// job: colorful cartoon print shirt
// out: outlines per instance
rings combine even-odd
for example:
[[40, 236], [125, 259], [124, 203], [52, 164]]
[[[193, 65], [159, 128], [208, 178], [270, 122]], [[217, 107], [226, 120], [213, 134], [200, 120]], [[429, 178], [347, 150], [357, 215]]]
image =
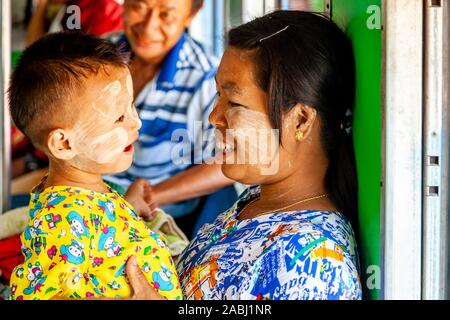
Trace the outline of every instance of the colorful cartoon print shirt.
[[25, 262], [15, 268], [10, 280], [11, 299], [49, 299], [56, 295], [68, 298], [118, 297], [131, 297], [131, 288], [125, 274], [126, 261], [132, 255], [136, 256], [138, 264], [148, 280], [159, 293], [169, 299], [181, 299], [182, 295], [174, 263], [165, 244], [158, 235], [147, 228], [128, 203], [113, 190], [109, 193], [100, 193], [80, 188], [59, 186], [46, 188], [42, 193], [32, 193], [30, 203], [30, 223], [21, 236], [23, 253], [25, 258]]
[[259, 196], [260, 189], [257, 185], [244, 191], [240, 198], [232, 208], [218, 217], [214, 223], [204, 225], [180, 258], [177, 268], [185, 299], [209, 299], [213, 300], [236, 299], [285, 299], [289, 300], [306, 299], [361, 299], [361, 288], [358, 274], [359, 262], [352, 228], [344, 216], [336, 212], [304, 211], [285, 212], [262, 215], [248, 220], [237, 220], [238, 211], [249, 202]]

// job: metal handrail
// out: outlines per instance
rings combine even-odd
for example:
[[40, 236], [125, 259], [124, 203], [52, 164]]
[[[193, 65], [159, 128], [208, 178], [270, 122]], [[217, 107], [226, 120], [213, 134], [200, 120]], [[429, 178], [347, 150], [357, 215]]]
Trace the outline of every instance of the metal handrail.
[[10, 208], [10, 189], [11, 148], [11, 140], [10, 117], [6, 95], [11, 67], [11, 1], [7, 0], [0, 0], [1, 22], [1, 30], [0, 37], [1, 48], [0, 52], [1, 58], [1, 65], [0, 88], [2, 95], [2, 99], [0, 99], [0, 123], [2, 124], [2, 128], [0, 131], [0, 147], [2, 151], [0, 161], [0, 181], [1, 185], [0, 196], [0, 202], [1, 212], [4, 212]]

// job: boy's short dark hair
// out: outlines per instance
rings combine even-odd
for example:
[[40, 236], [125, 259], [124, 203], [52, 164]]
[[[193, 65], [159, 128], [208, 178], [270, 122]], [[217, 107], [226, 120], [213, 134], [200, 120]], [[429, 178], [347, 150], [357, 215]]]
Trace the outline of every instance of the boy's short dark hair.
[[[45, 133], [49, 133], [52, 128], [52, 116], [63, 116], [65, 111], [63, 107], [67, 104], [70, 98], [77, 95], [83, 87], [84, 80], [93, 74], [97, 74], [99, 69], [108, 66], [127, 67], [127, 58], [113, 43], [95, 36], [74, 32], [61, 32], [47, 35], [34, 43], [24, 51], [12, 75], [8, 93], [11, 117], [15, 125], [37, 145], [41, 143]], [[67, 110], [67, 112], [76, 112], [76, 110]]]

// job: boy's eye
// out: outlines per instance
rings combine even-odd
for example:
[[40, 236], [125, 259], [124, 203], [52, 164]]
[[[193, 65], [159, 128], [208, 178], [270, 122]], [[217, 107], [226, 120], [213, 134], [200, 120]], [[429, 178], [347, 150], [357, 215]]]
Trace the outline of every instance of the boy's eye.
[[117, 123], [123, 122], [125, 117], [123, 114], [122, 116], [117, 119], [116, 122]]

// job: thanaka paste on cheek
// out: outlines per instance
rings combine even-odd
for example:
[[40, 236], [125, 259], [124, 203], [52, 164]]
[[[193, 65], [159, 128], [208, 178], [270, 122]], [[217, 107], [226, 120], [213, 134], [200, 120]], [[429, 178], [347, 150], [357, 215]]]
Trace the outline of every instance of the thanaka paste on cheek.
[[[130, 120], [129, 125], [134, 126], [138, 126], [136, 127], [140, 128], [142, 124], [140, 119], [137, 113], [136, 109], [133, 104], [132, 108], [127, 108], [127, 116]], [[133, 97], [133, 84], [132, 80], [131, 75], [128, 74], [125, 81], [126, 83], [126, 88], [128, 93], [130, 97]]]
[[126, 88], [127, 90], [131, 97], [132, 95], [133, 97], [133, 82], [130, 74], [128, 74], [126, 78]]
[[128, 134], [126, 130], [122, 128], [116, 128], [111, 131], [98, 137], [91, 142], [90, 145], [85, 154], [91, 160], [99, 164], [113, 163], [119, 154], [123, 152], [127, 145], [128, 141]]
[[[126, 105], [130, 97], [123, 93], [121, 81], [117, 80], [105, 86], [101, 91], [102, 92], [98, 99], [91, 105], [92, 111], [100, 113], [102, 120], [99, 124], [98, 117], [89, 118], [85, 121], [76, 125], [71, 132], [71, 139], [72, 147], [76, 154], [73, 160], [73, 164], [79, 167], [83, 167], [90, 161], [100, 164], [107, 164], [114, 163], [127, 146], [129, 142], [129, 135], [127, 130], [136, 129], [140, 122], [135, 110], [131, 106], [127, 108], [125, 114], [129, 119], [124, 126], [114, 128], [109, 131], [106, 127], [102, 129], [102, 122], [106, 124], [116, 122], [117, 111], [112, 108], [108, 108], [100, 109], [97, 105], [111, 106], [116, 104], [121, 105]], [[129, 77], [127, 77], [126, 89], [129, 95]], [[121, 99], [127, 99], [122, 103], [116, 101]], [[98, 133], [108, 131], [102, 134]]]
[[82, 166], [85, 161], [82, 159], [86, 159], [94, 162], [98, 164], [103, 164], [112, 163], [116, 160], [118, 155], [123, 152], [127, 145], [128, 141], [128, 132], [123, 128], [115, 128], [111, 131], [96, 137], [95, 132], [99, 128], [92, 122], [91, 125], [85, 124], [77, 127], [73, 129], [70, 135], [71, 146], [75, 154], [73, 161], [74, 165], [78, 166]]
[[[275, 160], [278, 155], [278, 131], [273, 129], [266, 114], [245, 108], [241, 107], [233, 107], [226, 111], [225, 116], [229, 129], [229, 134], [236, 142], [236, 149], [238, 157], [238, 163], [243, 163], [265, 165], [269, 165]], [[234, 143], [228, 141], [226, 143]]]
[[93, 109], [97, 112], [99, 112], [102, 116], [107, 117], [111, 117], [114, 110], [108, 107], [107, 110], [102, 110], [97, 107], [97, 103], [107, 105], [105, 106], [110, 106], [116, 103], [119, 98], [119, 95], [122, 89], [122, 86], [119, 80], [115, 80], [107, 85], [102, 89], [99, 97], [95, 101], [92, 105]]

